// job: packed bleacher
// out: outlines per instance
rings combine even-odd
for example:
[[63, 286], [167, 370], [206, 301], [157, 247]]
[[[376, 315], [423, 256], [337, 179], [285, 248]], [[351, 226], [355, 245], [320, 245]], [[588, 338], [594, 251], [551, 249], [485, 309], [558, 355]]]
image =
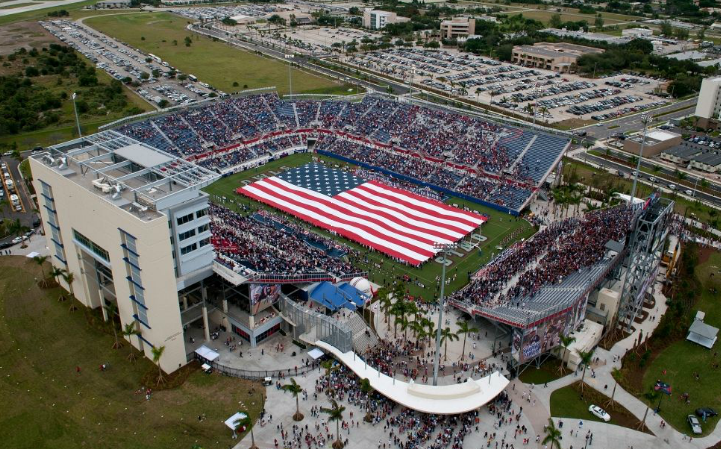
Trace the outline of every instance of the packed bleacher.
[[361, 272], [351, 265], [344, 256], [355, 251], [332, 240], [310, 232], [306, 229], [278, 215], [263, 210], [245, 216], [221, 206], [211, 204], [211, 229], [213, 236], [213, 244], [219, 261], [246, 275], [269, 273], [283, 273], [292, 276], [327, 274], [341, 278], [351, 277]]
[[[365, 96], [361, 102], [334, 100], [305, 100], [293, 102], [281, 100], [275, 93], [229, 98], [120, 126], [117, 131], [177, 156], [188, 158], [205, 167], [222, 172], [245, 168], [264, 155], [304, 144], [309, 134], [319, 139], [320, 149], [435, 186], [471, 196], [516, 210], [524, 205], [532, 193], [560, 157], [568, 142], [568, 138], [535, 133], [490, 122], [478, 117], [463, 115], [444, 109], [419, 106], [373, 95]], [[353, 144], [348, 143], [347, 135], [362, 139]]]
[[536, 234], [530, 240], [517, 243], [503, 252], [477, 274], [469, 285], [453, 294], [451, 300], [490, 309], [513, 307], [517, 309], [527, 309], [529, 304], [542, 289], [575, 278], [586, 279], [578, 274], [592, 270], [606, 255], [605, 245], [610, 241], [624, 241], [632, 221], [634, 209], [625, 205], [608, 209], [588, 212], [581, 218], [569, 218], [552, 224]]

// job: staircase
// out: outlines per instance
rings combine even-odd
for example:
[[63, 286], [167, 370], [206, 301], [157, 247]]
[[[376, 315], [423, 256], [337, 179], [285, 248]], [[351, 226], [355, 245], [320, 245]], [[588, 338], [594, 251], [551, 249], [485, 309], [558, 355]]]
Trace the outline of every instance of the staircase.
[[354, 337], [352, 338], [354, 351], [358, 354], [364, 354], [368, 348], [375, 346], [379, 343], [379, 339], [373, 330], [367, 325], [362, 317], [357, 313], [349, 313], [346, 323], [351, 329]]

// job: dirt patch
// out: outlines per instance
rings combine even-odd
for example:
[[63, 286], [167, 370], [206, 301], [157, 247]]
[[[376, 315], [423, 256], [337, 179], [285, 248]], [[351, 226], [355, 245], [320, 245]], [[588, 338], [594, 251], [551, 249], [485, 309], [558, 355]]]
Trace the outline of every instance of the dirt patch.
[[41, 26], [36, 22], [19, 22], [6, 25], [0, 26], [0, 55], [5, 55], [10, 54], [22, 47], [28, 50], [34, 47], [39, 49], [52, 43], [58, 42], [54, 36], [49, 33]]
[[698, 265], [702, 265], [706, 263], [710, 257], [710, 255], [716, 251], [715, 249], [707, 247], [699, 246], [698, 253]]

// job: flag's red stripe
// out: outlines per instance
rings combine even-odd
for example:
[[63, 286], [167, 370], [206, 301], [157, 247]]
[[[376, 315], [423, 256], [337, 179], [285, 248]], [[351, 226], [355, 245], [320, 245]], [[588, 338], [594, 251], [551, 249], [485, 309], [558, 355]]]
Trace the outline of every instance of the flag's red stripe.
[[[486, 221], [483, 216], [452, 206], [436, 200], [424, 197], [415, 193], [387, 185], [375, 180], [370, 180], [367, 182], [396, 193], [434, 206], [449, 211], [462, 214], [470, 220], [467, 224], [477, 226]], [[457, 218], [459, 217], [453, 216], [451, 218]]]
[[[298, 217], [318, 227], [336, 232], [340, 235], [367, 246], [383, 252], [393, 257], [407, 262], [415, 266], [419, 265], [424, 261], [413, 259], [404, 254], [398, 252], [389, 248], [381, 246], [362, 238], [354, 233], [341, 229], [334, 229], [327, 224], [307, 216], [301, 212], [284, 206], [272, 200], [260, 197], [253, 193], [248, 191], [244, 188], [237, 189], [237, 191], [251, 198]], [[252, 186], [257, 187], [255, 182]]]
[[[342, 193], [348, 194], [368, 204], [386, 209], [407, 218], [409, 220], [413, 220], [435, 226], [444, 228], [462, 235], [467, 235], [470, 231], [445, 223], [438, 222], [431, 219], [415, 215], [392, 204], [401, 202], [395, 198], [384, 198], [391, 202], [391, 204], [387, 204], [373, 199], [373, 197], [383, 197], [381, 193], [366, 189], [362, 185]], [[357, 191], [362, 190], [372, 195], [372, 197], [364, 196]], [[411, 205], [410, 210], [417, 211], [421, 208]], [[427, 211], [421, 211], [427, 215]], [[459, 239], [451, 237], [454, 240]]]
[[[384, 233], [383, 231], [374, 229], [366, 224], [366, 218], [357, 214], [352, 214], [360, 219], [357, 222], [336, 216], [332, 216], [327, 212], [310, 204], [311, 200], [322, 204], [343, 214], [347, 213], [338, 208], [330, 201], [321, 199], [302, 191], [291, 189], [272, 179], [264, 179], [253, 184], [252, 187], [259, 189], [276, 198], [281, 198], [285, 201], [292, 204], [297, 207], [297, 210], [308, 210], [337, 222], [358, 228], [376, 237], [380, 240], [389, 242], [408, 249], [426, 257], [431, 257], [434, 253], [408, 242], [403, 241]], [[288, 193], [293, 194], [301, 198], [309, 200], [308, 203], [298, 201], [289, 197]], [[326, 226], [336, 231], [339, 231], [336, 227]], [[388, 228], [381, 225], [383, 230], [389, 230]], [[407, 236], [408, 238], [418, 240], [411, 236]]]

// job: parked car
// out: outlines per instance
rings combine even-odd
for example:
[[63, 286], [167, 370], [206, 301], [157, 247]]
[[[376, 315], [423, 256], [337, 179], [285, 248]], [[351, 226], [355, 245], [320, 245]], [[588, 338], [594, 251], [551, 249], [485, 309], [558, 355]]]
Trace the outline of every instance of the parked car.
[[706, 407], [707, 408], [700, 408], [695, 411], [696, 415], [700, 417], [705, 422], [707, 418], [714, 417], [718, 415], [718, 414], [714, 409]]
[[592, 405], [589, 406], [589, 412], [592, 413], [592, 414], [605, 422], [609, 422], [611, 419], [610, 415], [604, 410], [598, 406], [592, 404]]
[[697, 417], [693, 415], [687, 415], [687, 420], [690, 426], [693, 433], [698, 435], [702, 433], [702, 429], [699, 421]]

